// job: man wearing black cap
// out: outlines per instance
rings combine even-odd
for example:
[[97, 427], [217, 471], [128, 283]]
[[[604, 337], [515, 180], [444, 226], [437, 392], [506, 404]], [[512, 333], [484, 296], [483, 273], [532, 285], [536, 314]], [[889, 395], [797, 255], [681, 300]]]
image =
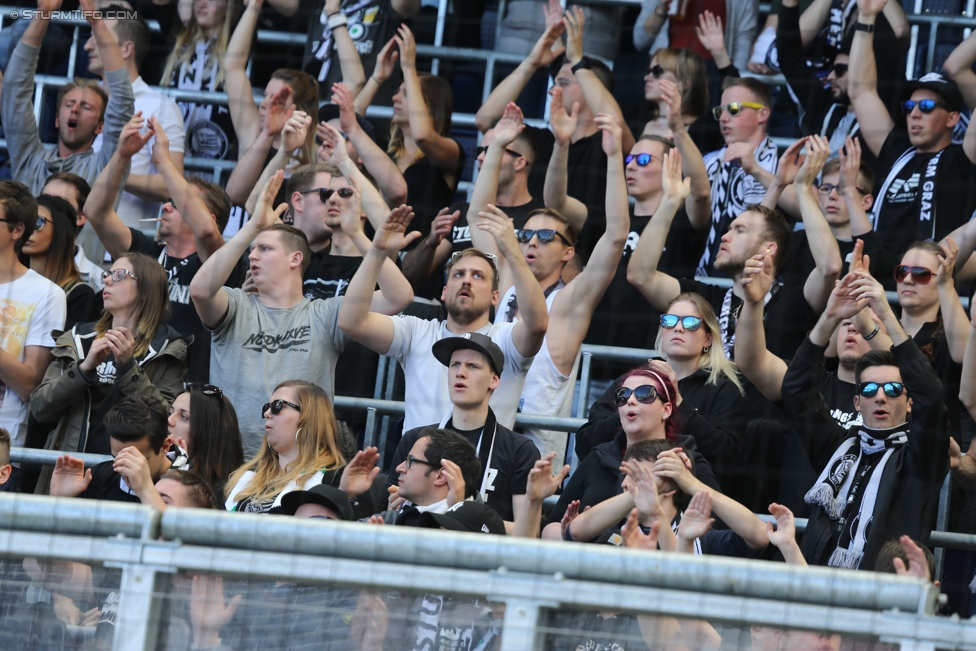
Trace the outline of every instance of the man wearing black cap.
[[421, 515], [419, 526], [425, 528], [436, 528], [454, 531], [507, 535], [505, 524], [497, 512], [482, 502], [474, 501], [464, 501], [456, 504], [442, 514], [426, 512]]
[[[467, 333], [463, 336], [443, 339], [433, 345], [432, 352], [436, 359], [448, 369], [448, 388], [453, 410], [442, 418], [439, 427], [457, 432], [477, 449], [481, 470], [476, 487], [481, 498], [507, 522], [514, 522], [516, 515], [526, 508], [526, 481], [541, 453], [529, 439], [498, 424], [489, 402], [494, 389], [498, 386], [504, 363], [502, 351], [488, 336], [480, 333]], [[421, 427], [405, 432], [393, 459], [393, 467], [398, 467], [427, 428]], [[388, 481], [390, 486], [395, 486], [400, 478], [398, 471], [390, 474]]]
[[971, 122], [963, 146], [951, 144], [953, 129], [960, 119], [963, 102], [957, 83], [936, 72], [929, 73], [917, 80], [903, 85], [902, 109], [907, 117], [907, 130], [896, 127], [877, 92], [877, 71], [873, 43], [874, 24], [886, 0], [858, 0], [859, 17], [851, 51], [849, 93], [865, 142], [879, 160], [879, 169], [887, 174], [877, 191], [873, 215], [874, 229], [890, 249], [891, 256], [899, 256], [913, 241], [942, 239], [969, 219], [976, 207], [976, 195], [972, 192], [976, 179], [976, 133]]
[[300, 518], [354, 521], [356, 518], [348, 497], [342, 490], [328, 485], [318, 485], [308, 490], [292, 491], [281, 498], [282, 513]]

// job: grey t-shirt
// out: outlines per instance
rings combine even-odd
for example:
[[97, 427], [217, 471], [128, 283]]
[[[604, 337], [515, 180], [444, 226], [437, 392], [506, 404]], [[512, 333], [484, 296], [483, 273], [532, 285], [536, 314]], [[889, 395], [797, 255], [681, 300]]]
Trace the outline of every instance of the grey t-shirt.
[[311, 301], [307, 298], [291, 308], [271, 308], [260, 303], [257, 296], [245, 294], [241, 289], [223, 287], [230, 301], [225, 319], [212, 331], [212, 345], [210, 381], [221, 388], [234, 405], [238, 416], [246, 458], [252, 457], [261, 444], [264, 432], [264, 420], [260, 413], [261, 406], [268, 402], [276, 386], [285, 380], [300, 379], [315, 383], [322, 387], [331, 399], [334, 394], [334, 376], [337, 357], [351, 339], [338, 328], [337, 320], [342, 298]]

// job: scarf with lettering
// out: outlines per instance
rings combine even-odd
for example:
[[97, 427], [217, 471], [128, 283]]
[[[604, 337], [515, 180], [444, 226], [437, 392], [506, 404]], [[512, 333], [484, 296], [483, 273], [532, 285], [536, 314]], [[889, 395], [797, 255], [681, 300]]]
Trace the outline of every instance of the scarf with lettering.
[[[936, 218], [936, 205], [938, 174], [938, 168], [944, 148], [936, 154], [928, 163], [920, 181], [919, 193], [920, 195], [919, 221], [928, 221], [931, 226], [931, 238], [935, 240]], [[909, 147], [895, 162], [876, 196], [872, 217], [873, 230], [878, 230], [881, 213], [885, 204], [890, 187], [907, 164], [914, 159], [917, 152], [916, 147]]]
[[[886, 429], [874, 429], [861, 426], [856, 436], [846, 440], [839, 446], [825, 467], [814, 486], [804, 495], [804, 501], [811, 506], [819, 506], [830, 519], [836, 522], [840, 535], [837, 545], [828, 562], [828, 566], [852, 569], [857, 569], [863, 557], [869, 528], [873, 518], [879, 486], [886, 466], [893, 452], [907, 443], [909, 426], [905, 423], [897, 427]], [[865, 455], [885, 452], [880, 460], [872, 466], [861, 467]], [[863, 495], [857, 513], [850, 512], [859, 492]]]

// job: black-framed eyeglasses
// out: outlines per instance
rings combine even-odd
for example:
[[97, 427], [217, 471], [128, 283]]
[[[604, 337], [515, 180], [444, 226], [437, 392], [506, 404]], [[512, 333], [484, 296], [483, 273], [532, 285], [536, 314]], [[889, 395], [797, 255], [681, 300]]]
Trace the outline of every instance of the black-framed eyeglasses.
[[849, 68], [848, 64], [835, 63], [831, 68], [836, 78], [840, 78], [847, 74]]
[[[488, 147], [484, 146], [476, 146], [473, 151], [475, 158], [479, 157], [479, 156], [487, 151]], [[523, 154], [508, 148], [506, 148], [503, 150], [511, 156], [516, 158], [523, 157]]]
[[932, 279], [934, 272], [928, 268], [917, 266], [899, 265], [895, 267], [894, 276], [897, 282], [902, 282], [910, 275], [917, 284], [928, 284]]
[[642, 153], [638, 154], [630, 154], [625, 157], [625, 165], [629, 165], [634, 160], [639, 167], [646, 167], [652, 160], [657, 159], [663, 163], [663, 159], [647, 153]]
[[354, 194], [354, 190], [350, 187], [346, 187], [334, 190], [327, 188], [319, 188], [306, 191], [301, 194], [309, 194], [317, 192], [322, 203], [327, 202], [332, 195], [337, 192], [339, 197], [345, 199], [351, 198]]
[[[833, 190], [837, 190], [839, 195], [841, 191], [839, 185], [823, 183], [818, 186], [819, 193], [822, 195], [829, 195]], [[855, 186], [855, 188], [860, 194], [865, 195], [869, 194], [869, 191], [867, 191]]]
[[208, 397], [213, 397], [215, 396], [222, 400], [223, 396], [223, 393], [221, 389], [215, 385], [203, 383], [196, 383], [188, 385], [188, 388], [193, 389]]
[[724, 110], [728, 112], [731, 116], [736, 116], [742, 109], [747, 108], [758, 110], [765, 108], [764, 105], [754, 102], [733, 102], [724, 106], [720, 105], [715, 107], [712, 109], [713, 115], [716, 120], [720, 119]]
[[265, 404], [262, 408], [261, 412], [262, 416], [270, 410], [271, 414], [276, 415], [280, 414], [285, 405], [292, 408], [301, 413], [301, 407], [297, 404], [287, 401], [279, 399]]
[[661, 326], [666, 329], [674, 329], [680, 321], [683, 329], [687, 331], [697, 331], [702, 324], [703, 320], [695, 316], [680, 316], [672, 314], [665, 314], [661, 316]]
[[639, 386], [633, 389], [624, 387], [620, 387], [616, 392], [615, 397], [616, 406], [620, 407], [626, 405], [632, 394], [639, 403], [650, 404], [657, 400], [659, 396], [656, 388], [652, 385], [648, 384]]
[[125, 269], [117, 269], [113, 270], [106, 270], [101, 273], [101, 278], [104, 283], [111, 278], [113, 282], [120, 282], [127, 277], [132, 278], [134, 281], [139, 279], [131, 272]]
[[46, 223], [51, 223], [53, 226], [53, 221], [42, 216], [38, 214], [37, 220], [35, 224], [35, 231], [38, 232], [42, 231], [44, 228]]
[[516, 233], [517, 240], [521, 243], [525, 244], [530, 242], [533, 236], [537, 236], [540, 243], [545, 244], [552, 243], [557, 236], [568, 246], [573, 246], [570, 242], [564, 235], [553, 229], [518, 229]]
[[858, 385], [858, 391], [860, 395], [866, 398], [871, 398], [875, 397], [881, 388], [887, 397], [894, 398], [900, 397], [904, 391], [904, 384], [897, 382], [888, 382], [881, 384], [874, 382], [864, 382]]
[[645, 75], [650, 74], [656, 79], [660, 79], [666, 72], [670, 71], [666, 69], [660, 64], [655, 64], [653, 65], [649, 65], [645, 71]]
[[431, 468], [440, 468], [440, 465], [435, 464], [423, 459], [416, 458], [409, 454], [407, 454], [405, 461], [406, 469], [410, 469], [413, 464], [418, 463], [427, 466]]
[[911, 113], [916, 106], [924, 114], [932, 113], [937, 108], [949, 109], [945, 105], [937, 100], [931, 99], [923, 99], [919, 100], [907, 100], [902, 103], [903, 112], [907, 115]]

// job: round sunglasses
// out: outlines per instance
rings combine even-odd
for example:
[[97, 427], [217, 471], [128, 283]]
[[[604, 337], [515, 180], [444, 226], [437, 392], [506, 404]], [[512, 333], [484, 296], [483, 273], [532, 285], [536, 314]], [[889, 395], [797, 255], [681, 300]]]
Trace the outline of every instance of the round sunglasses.
[[903, 112], [907, 115], [911, 113], [916, 106], [924, 114], [932, 113], [937, 108], [949, 109], [945, 105], [937, 100], [931, 99], [924, 99], [920, 100], [907, 100], [902, 103]]
[[621, 387], [616, 391], [615, 398], [616, 405], [619, 407], [626, 405], [632, 394], [639, 403], [650, 404], [657, 400], [659, 396], [656, 389], [653, 385], [648, 384], [639, 386], [633, 389]]
[[301, 412], [301, 407], [294, 403], [279, 399], [265, 404], [262, 408], [261, 412], [262, 416], [270, 410], [271, 414], [276, 415], [280, 414], [285, 405]]
[[568, 246], [572, 246], [569, 240], [559, 232], [553, 229], [520, 229], [516, 232], [517, 240], [524, 244], [530, 242], [533, 236], [537, 236], [540, 243], [545, 244], [552, 243], [557, 236]]
[[918, 266], [899, 265], [895, 267], [894, 276], [897, 282], [902, 282], [910, 275], [916, 284], [928, 284], [935, 275], [933, 271], [927, 268]]
[[674, 329], [680, 321], [684, 330], [691, 331], [697, 331], [700, 327], [703, 321], [701, 318], [693, 316], [680, 316], [672, 314], [665, 314], [661, 316], [661, 327], [668, 329]]
[[900, 397], [904, 390], [903, 384], [898, 382], [888, 382], [881, 384], [874, 382], [864, 382], [857, 387], [860, 395], [866, 398], [871, 398], [875, 397], [881, 388], [887, 397], [894, 398]]
[[639, 154], [630, 154], [625, 157], [625, 165], [629, 165], [634, 160], [639, 167], [646, 167], [652, 160], [657, 159], [663, 163], [663, 158], [654, 156], [647, 153], [641, 153]]
[[724, 109], [732, 116], [736, 116], [742, 109], [747, 108], [758, 110], [765, 108], [765, 106], [761, 104], [753, 102], [733, 102], [723, 106], [719, 105], [712, 109], [713, 116], [716, 120], [720, 119]]

